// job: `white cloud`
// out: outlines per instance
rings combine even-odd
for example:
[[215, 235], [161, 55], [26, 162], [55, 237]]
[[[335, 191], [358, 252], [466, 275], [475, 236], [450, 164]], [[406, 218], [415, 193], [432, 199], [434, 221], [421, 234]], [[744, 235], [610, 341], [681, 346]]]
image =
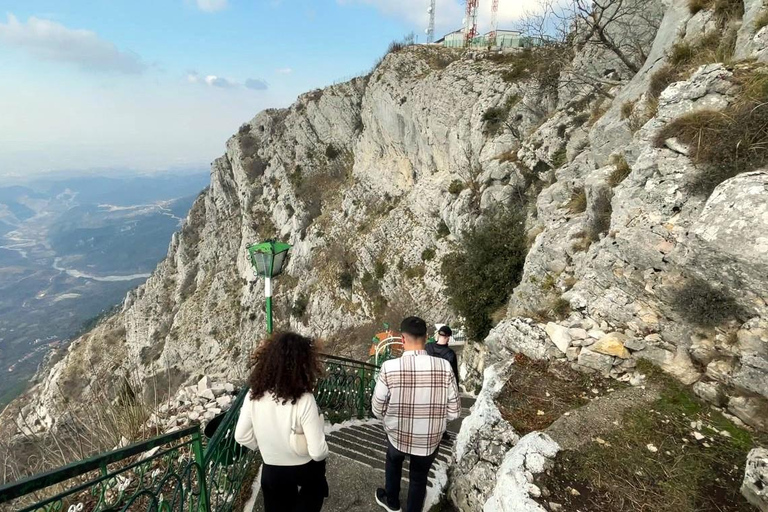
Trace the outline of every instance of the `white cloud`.
[[187, 82], [195, 84], [199, 84], [213, 87], [231, 89], [244, 87], [248, 89], [262, 91], [268, 89], [269, 85], [267, 82], [259, 79], [249, 78], [242, 84], [236, 81], [227, 78], [214, 75], [201, 76], [197, 71], [189, 71], [187, 75]]
[[267, 90], [269, 86], [268, 83], [262, 80], [250, 78], [245, 81], [244, 86], [249, 89], [262, 91]]
[[0, 23], [0, 42], [6, 45], [22, 49], [41, 60], [74, 64], [85, 70], [103, 72], [117, 72], [129, 74], [142, 73], [147, 67], [136, 54], [119, 50], [114, 44], [99, 37], [95, 32], [79, 29], [71, 29], [59, 23], [31, 16], [26, 23], [21, 22], [9, 12], [6, 23]]
[[213, 87], [226, 88], [232, 88], [237, 86], [237, 84], [231, 80], [213, 75], [207, 75], [204, 80], [206, 84]]
[[213, 12], [218, 11], [224, 9], [228, 6], [228, 0], [196, 0], [196, 3], [199, 9], [206, 12]]
[[288, 67], [284, 67], [286, 68], [281, 68], [276, 70], [277, 75], [278, 74], [287, 75], [292, 73], [293, 72], [292, 68]]
[[[411, 0], [336, 0], [342, 5], [362, 4], [372, 6], [383, 13], [411, 24], [422, 41], [424, 37], [424, 30], [428, 27], [429, 16], [427, 11], [430, 4], [430, 0], [419, 0], [415, 2]], [[435, 17], [437, 37], [441, 36], [444, 32], [460, 28], [465, 11], [465, 2], [458, 0], [436, 0]], [[540, 0], [501, 0], [498, 13], [498, 22], [499, 28], [510, 28], [528, 13], [538, 10], [541, 4]], [[490, 25], [491, 9], [492, 0], [479, 0], [478, 21], [479, 30], [484, 31], [488, 30]]]

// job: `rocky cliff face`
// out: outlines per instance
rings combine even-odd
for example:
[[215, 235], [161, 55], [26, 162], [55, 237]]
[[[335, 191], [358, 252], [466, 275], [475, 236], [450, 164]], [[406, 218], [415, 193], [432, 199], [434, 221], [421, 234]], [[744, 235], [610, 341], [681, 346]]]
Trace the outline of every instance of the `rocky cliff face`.
[[[658, 28], [636, 46], [645, 59], [636, 74], [600, 43], [584, 41], [563, 68], [533, 71], [534, 64], [422, 46], [390, 53], [371, 75], [303, 95], [288, 109], [262, 111], [226, 143], [226, 153], [211, 165], [211, 186], [197, 199], [182, 230], [174, 236], [167, 256], [144, 286], [129, 294], [120, 312], [74, 343], [33, 389], [22, 413], [37, 430], [51, 427], [71, 400], [86, 395], [93, 381], [123, 370], [166, 378], [173, 389], [204, 374], [223, 379], [243, 378], [248, 354], [264, 333], [263, 292], [246, 259], [245, 245], [274, 235], [293, 244], [289, 266], [276, 283], [277, 324], [325, 338], [328, 351], [360, 357], [376, 322], [415, 310], [435, 322], [456, 317], [446, 300], [439, 262], [463, 233], [497, 205], [524, 202], [531, 245], [522, 280], [510, 301], [506, 316], [483, 344], [469, 347], [462, 372], [468, 389], [479, 389], [484, 368], [518, 351], [535, 358], [565, 357], [579, 368], [631, 380], [636, 358], [648, 358], [745, 422], [768, 429], [768, 278], [768, 172], [757, 170], [730, 177], [705, 194], [691, 191], [690, 180], [703, 171], [686, 144], [673, 138], [657, 142], [661, 129], [687, 112], [728, 109], [743, 93], [734, 78], [739, 66], [712, 63], [674, 77], [659, 89], [659, 76], [676, 44], [693, 46], [723, 26], [711, 8], [692, 14], [683, 0], [646, 6], [665, 15]], [[755, 31], [760, 2], [745, 0], [743, 21], [732, 26], [737, 58], [765, 58], [766, 29]], [[686, 303], [714, 309], [713, 322], [699, 321]]]

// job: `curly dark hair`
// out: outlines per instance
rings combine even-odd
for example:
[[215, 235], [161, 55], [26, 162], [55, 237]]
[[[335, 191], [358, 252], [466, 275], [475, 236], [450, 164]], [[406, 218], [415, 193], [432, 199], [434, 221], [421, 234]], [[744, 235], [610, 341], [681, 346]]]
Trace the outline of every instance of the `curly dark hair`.
[[305, 393], [313, 391], [317, 381], [322, 372], [317, 345], [316, 341], [293, 332], [279, 332], [262, 342], [252, 356], [252, 370], [249, 377], [250, 395], [252, 400], [257, 400], [269, 392], [274, 393], [276, 401], [281, 401], [283, 405], [289, 402], [294, 403]]

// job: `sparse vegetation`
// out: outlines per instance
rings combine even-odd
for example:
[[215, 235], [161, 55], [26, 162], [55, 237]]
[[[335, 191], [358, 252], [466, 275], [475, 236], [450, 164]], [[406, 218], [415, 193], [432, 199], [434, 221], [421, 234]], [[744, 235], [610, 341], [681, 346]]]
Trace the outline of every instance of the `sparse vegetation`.
[[460, 193], [465, 187], [465, 185], [463, 181], [456, 179], [449, 184], [448, 191], [451, 194], [456, 195]]
[[611, 187], [615, 187], [625, 180], [631, 172], [631, 168], [623, 154], [612, 155], [611, 161], [615, 168], [608, 178], [608, 183]]
[[381, 280], [385, 275], [387, 270], [387, 266], [383, 259], [377, 259], [374, 265], [374, 275], [376, 279]]
[[426, 268], [424, 264], [418, 264], [405, 270], [404, 275], [409, 279], [418, 279], [423, 278], [426, 273]]
[[565, 147], [564, 147], [557, 150], [553, 155], [551, 161], [553, 168], [557, 169], [561, 167], [567, 163], [567, 151]]
[[516, 162], [518, 161], [517, 150], [509, 150], [500, 154], [495, 158], [500, 162], [498, 163]]
[[[553, 469], [537, 477], [535, 484], [548, 490], [548, 499], [564, 505], [564, 510], [599, 510], [605, 512], [691, 512], [748, 511], [753, 510], [740, 494], [739, 489], [743, 475], [743, 464], [749, 450], [765, 440], [765, 436], [756, 435], [731, 423], [716, 409], [699, 401], [687, 387], [667, 376], [644, 361], [639, 361], [638, 370], [647, 375], [651, 386], [661, 388], [661, 397], [644, 407], [631, 408], [624, 413], [618, 427], [580, 448], [559, 453]], [[696, 430], [703, 436], [700, 441], [691, 434]]]
[[335, 160], [341, 153], [333, 144], [329, 144], [326, 146], [325, 153], [326, 157], [330, 160]]
[[735, 298], [726, 291], [715, 287], [709, 283], [699, 278], [689, 278], [684, 285], [673, 291], [670, 304], [675, 311], [686, 321], [694, 325], [705, 328], [712, 328], [724, 325], [728, 322], [736, 320], [743, 322], [749, 317], [749, 313], [736, 302]]
[[768, 26], [768, 9], [764, 9], [759, 13], [755, 19], [754, 24], [754, 28], [756, 32], [759, 31], [766, 26]]
[[450, 234], [450, 230], [445, 221], [441, 220], [438, 226], [437, 231], [438, 238], [443, 238], [449, 235]]
[[427, 248], [422, 251], [421, 257], [422, 261], [426, 261], [425, 262], [433, 260], [435, 256], [435, 252], [434, 248]]
[[485, 124], [484, 131], [491, 136], [497, 135], [503, 131], [505, 127], [509, 129], [513, 128], [507, 121], [511, 110], [520, 100], [519, 95], [513, 94], [508, 97], [503, 105], [499, 106], [491, 107], [483, 113], [482, 120]]
[[585, 212], [587, 207], [587, 199], [586, 192], [584, 188], [579, 188], [572, 191], [572, 195], [566, 207], [571, 214], [577, 214]]
[[740, 173], [758, 168], [768, 163], [768, 132], [764, 129], [768, 122], [768, 72], [763, 68], [745, 67], [735, 71], [734, 80], [742, 89], [738, 100], [722, 111], [701, 110], [684, 115], [665, 126], [656, 137], [655, 144], [661, 148], [667, 139], [674, 138], [689, 146], [690, 156], [696, 164], [700, 165], [700, 172], [689, 180], [692, 192], [707, 196], [722, 182]]
[[716, 18], [721, 24], [727, 21], [741, 19], [744, 13], [744, 5], [742, 0], [689, 0], [688, 5], [690, 13], [695, 14], [703, 10], [708, 9], [712, 9]]
[[300, 293], [296, 298], [293, 303], [291, 310], [291, 315], [299, 319], [303, 319], [307, 309], [309, 303], [309, 299], [307, 295]]
[[721, 21], [721, 31], [715, 30], [693, 42], [685, 42], [681, 41], [672, 46], [668, 54], [669, 62], [656, 71], [651, 77], [648, 90], [648, 101], [646, 117], [650, 118], [655, 114], [661, 93], [670, 85], [675, 82], [686, 79], [693, 71], [702, 65], [717, 62], [730, 63], [735, 50], [736, 36], [736, 28], [725, 21]]
[[466, 320], [466, 326], [469, 336], [476, 340], [483, 340], [492, 326], [491, 315], [504, 304], [515, 287], [520, 281], [527, 251], [524, 213], [516, 210], [500, 210], [463, 236], [460, 247], [443, 259], [442, 272], [446, 282], [451, 304]]

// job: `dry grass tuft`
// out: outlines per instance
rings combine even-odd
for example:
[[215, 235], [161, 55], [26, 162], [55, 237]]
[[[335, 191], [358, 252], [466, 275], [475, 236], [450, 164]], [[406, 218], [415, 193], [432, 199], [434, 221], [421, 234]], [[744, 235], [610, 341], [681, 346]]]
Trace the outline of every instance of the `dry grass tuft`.
[[703, 110], [687, 114], [670, 123], [661, 130], [655, 140], [656, 147], [662, 147], [667, 139], [674, 138], [689, 146], [690, 155], [694, 162], [702, 167], [701, 172], [691, 178], [690, 185], [693, 192], [707, 197], [717, 185], [736, 175], [768, 164], [768, 70], [753, 67], [737, 70], [733, 79], [741, 88], [741, 94], [738, 101], [722, 111]]

